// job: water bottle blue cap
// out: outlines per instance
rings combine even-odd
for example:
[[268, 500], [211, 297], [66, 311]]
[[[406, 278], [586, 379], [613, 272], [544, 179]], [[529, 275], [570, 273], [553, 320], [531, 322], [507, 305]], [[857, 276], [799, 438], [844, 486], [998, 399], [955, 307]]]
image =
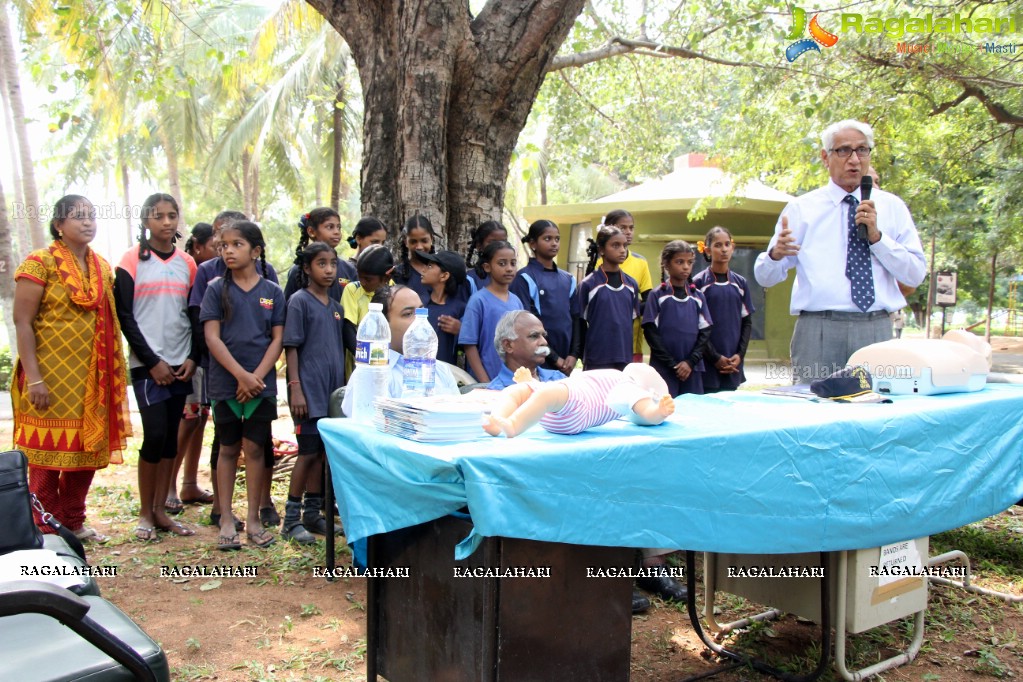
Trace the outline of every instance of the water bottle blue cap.
[[418, 316], [428, 316], [428, 309], [424, 307], [421, 307], [416, 309], [415, 314]]

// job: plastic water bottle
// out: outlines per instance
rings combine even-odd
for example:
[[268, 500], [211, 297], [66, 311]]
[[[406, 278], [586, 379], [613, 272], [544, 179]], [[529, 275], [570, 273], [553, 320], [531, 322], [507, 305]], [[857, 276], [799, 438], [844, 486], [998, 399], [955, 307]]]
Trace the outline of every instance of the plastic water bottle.
[[430, 396], [434, 393], [436, 356], [438, 348], [438, 338], [428, 318], [428, 310], [424, 308], [417, 308], [415, 320], [406, 331], [403, 338], [403, 381], [404, 387], [403, 398]]
[[348, 390], [354, 391], [351, 417], [364, 424], [372, 423], [373, 413], [373, 401], [378, 397], [389, 397], [390, 369], [388, 361], [390, 341], [390, 327], [382, 312], [382, 303], [370, 303], [368, 313], [360, 323], [357, 332], [357, 340], [355, 356], [355, 369], [350, 381]]

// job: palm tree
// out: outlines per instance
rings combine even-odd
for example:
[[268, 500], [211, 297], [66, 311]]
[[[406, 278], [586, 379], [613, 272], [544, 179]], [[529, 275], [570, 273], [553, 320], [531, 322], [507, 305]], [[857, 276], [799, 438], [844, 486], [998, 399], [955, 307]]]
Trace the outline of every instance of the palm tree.
[[[207, 168], [207, 176], [220, 176], [241, 162], [243, 168], [240, 189], [253, 213], [257, 212], [258, 173], [265, 166], [269, 169], [277, 185], [297, 201], [305, 201], [311, 173], [317, 201], [322, 178], [328, 173], [331, 180], [331, 204], [337, 209], [342, 193], [345, 142], [355, 135], [356, 122], [347, 101], [350, 81], [348, 50], [341, 38], [321, 17], [304, 3], [288, 0], [261, 24], [252, 41], [252, 60], [237, 67], [239, 80], [245, 83], [269, 83], [265, 88], [251, 85], [242, 89], [232, 89], [225, 84], [220, 96], [230, 103], [232, 115], [223, 133], [215, 143]], [[330, 107], [327, 117], [324, 104]]]
[[41, 248], [45, 242], [41, 221], [39, 217], [40, 204], [26, 122], [25, 110], [21, 95], [20, 80], [9, 19], [7, 0], [0, 0], [0, 66], [4, 73], [6, 101], [10, 109], [18, 145], [22, 187], [27, 208], [32, 209], [27, 212], [32, 249]]
[[[26, 207], [20, 172], [20, 156], [17, 152], [18, 146], [11, 115], [11, 111], [2, 58], [0, 58], [0, 112], [4, 120], [4, 127], [10, 153], [10, 163], [13, 173], [15, 206]], [[18, 210], [11, 218], [13, 226], [13, 231], [17, 236], [17, 247], [14, 252], [16, 260], [20, 262], [29, 251], [32, 243], [28, 221], [23, 211]]]

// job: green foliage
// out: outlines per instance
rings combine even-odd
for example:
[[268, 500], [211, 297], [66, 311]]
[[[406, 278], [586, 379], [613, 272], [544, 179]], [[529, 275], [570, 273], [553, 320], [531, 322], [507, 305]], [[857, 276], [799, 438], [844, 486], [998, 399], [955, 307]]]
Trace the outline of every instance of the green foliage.
[[[662, 55], [672, 47], [688, 51], [689, 57], [658, 58], [646, 50], [549, 74], [532, 115], [535, 128], [549, 127], [547, 152], [551, 187], [560, 186], [577, 168], [594, 167], [630, 185], [669, 171], [672, 157], [693, 150], [719, 158], [728, 172], [798, 194], [820, 186], [827, 178], [820, 164], [820, 131], [834, 121], [852, 117], [872, 124], [877, 138], [872, 161], [881, 174], [883, 187], [907, 200], [926, 247], [934, 234], [937, 244], [935, 267], [959, 272], [961, 298], [986, 306], [992, 256], [998, 253], [998, 292], [1004, 292], [1006, 276], [1019, 269], [1023, 238], [1023, 136], [1017, 135], [1023, 110], [1023, 90], [1015, 57], [975, 49], [990, 36], [965, 34], [895, 37], [839, 32], [840, 13], [851, 11], [871, 17], [978, 15], [989, 16], [1008, 14], [980, 0], [910, 7], [893, 0], [819, 11], [819, 24], [839, 33], [839, 43], [788, 63], [783, 55], [792, 24], [790, 4], [752, 0], [733, 3], [690, 2], [681, 6], [649, 0], [645, 22], [636, 21], [636, 6], [615, 2], [596, 3], [580, 18], [560, 54], [565, 55], [596, 49], [615, 36], [659, 44]], [[930, 44], [928, 54], [899, 53], [898, 41]], [[937, 44], [966, 45], [969, 51], [936, 53]], [[995, 305], [1005, 305], [1004, 293], [997, 294]], [[924, 301], [926, 286], [912, 300]], [[576, 194], [570, 201], [594, 199]], [[807, 20], [816, 11], [807, 6]]]
[[[979, 0], [948, 0], [924, 6], [885, 0], [819, 11], [819, 24], [841, 34], [837, 44], [788, 63], [783, 54], [793, 27], [791, 4], [771, 0], [741, 0], [731, 3], [604, 0], [587, 4], [561, 49], [562, 58], [642, 40], [644, 45], [620, 56], [549, 72], [521, 139], [507, 182], [509, 225], [527, 204], [587, 201], [669, 171], [674, 157], [689, 151], [708, 152], [739, 178], [756, 178], [787, 192], [800, 193], [822, 184], [819, 131], [830, 122], [849, 117], [871, 122], [878, 136], [873, 159], [885, 188], [906, 198], [925, 242], [937, 240], [936, 266], [957, 269], [964, 299], [986, 304], [991, 258], [997, 256], [997, 278], [1017, 271], [1023, 245], [1023, 136], [1018, 135], [1023, 108], [1018, 57], [975, 49], [985, 36], [966, 34], [892, 37], [838, 31], [841, 12], [854, 11], [872, 17], [1005, 15], [1010, 7]], [[277, 6], [208, 0], [170, 0], [162, 3], [19, 3], [29, 75], [52, 95], [49, 114], [53, 153], [49, 164], [66, 185], [119, 176], [123, 167], [148, 184], [167, 189], [171, 159], [178, 166], [186, 220], [209, 219], [224, 207], [251, 211], [267, 226], [270, 262], [283, 271], [290, 264], [295, 219], [314, 205], [328, 204], [335, 112], [342, 113], [342, 223], [350, 226], [360, 213], [354, 164], [361, 126], [360, 86], [344, 44], [323, 18], [300, 0], [284, 0]], [[899, 41], [930, 46], [928, 54], [898, 52]], [[936, 52], [948, 45], [971, 48], [960, 52]]]
[[[274, 8], [264, 3], [231, 3], [220, 0], [176, 0], [160, 3], [99, 3], [89, 0], [55, 8], [42, 2], [23, 10], [29, 73], [37, 83], [50, 88], [50, 166], [62, 187], [54, 188], [55, 193], [98, 177], [120, 179], [122, 167], [151, 187], [167, 191], [175, 179], [170, 166], [176, 167], [186, 222], [208, 221], [223, 208], [242, 210], [260, 219], [286, 217], [288, 225], [312, 207], [329, 203], [333, 149], [333, 113], [343, 112], [342, 214], [348, 224], [358, 215], [350, 210], [355, 174], [346, 164], [355, 158], [353, 138], [360, 126], [357, 83], [352, 83], [350, 60], [338, 34], [306, 4], [290, 0]], [[340, 108], [334, 105], [339, 86], [346, 97]], [[275, 266], [291, 263], [288, 256]]]
[[6, 391], [10, 390], [11, 381], [13, 376], [13, 361], [11, 349], [8, 345], [7, 347], [0, 347], [0, 390]]

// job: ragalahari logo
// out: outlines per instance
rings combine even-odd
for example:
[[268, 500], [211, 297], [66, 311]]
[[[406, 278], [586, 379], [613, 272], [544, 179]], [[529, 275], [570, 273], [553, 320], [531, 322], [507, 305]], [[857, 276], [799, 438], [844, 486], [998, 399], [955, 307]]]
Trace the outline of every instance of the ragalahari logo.
[[785, 54], [788, 61], [792, 62], [803, 54], [811, 50], [820, 52], [819, 44], [825, 47], [833, 47], [838, 41], [838, 36], [827, 31], [820, 26], [818, 20], [819, 15], [815, 14], [809, 24], [809, 33], [812, 38], [802, 38], [806, 24], [806, 12], [802, 8], [793, 6], [793, 22], [792, 29], [786, 37], [787, 40], [797, 40], [786, 48]]

